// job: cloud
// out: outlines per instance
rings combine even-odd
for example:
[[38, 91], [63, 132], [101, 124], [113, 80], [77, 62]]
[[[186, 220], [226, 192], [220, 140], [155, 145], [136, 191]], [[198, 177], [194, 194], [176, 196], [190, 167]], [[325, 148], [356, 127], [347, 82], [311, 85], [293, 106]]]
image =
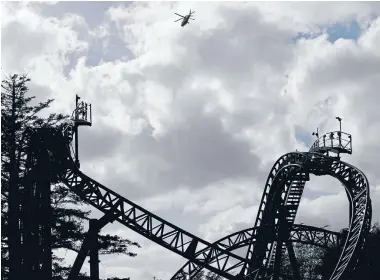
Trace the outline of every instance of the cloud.
[[[361, 169], [368, 177], [371, 187], [374, 221], [379, 220], [379, 178], [377, 162], [380, 151], [380, 121], [378, 89], [380, 85], [380, 6], [376, 3], [260, 3], [157, 3], [134, 3], [127, 5], [110, 2], [85, 4], [60, 2], [48, 6], [42, 3], [5, 3], [2, 25], [2, 69], [6, 72], [28, 72], [32, 79], [29, 91], [40, 100], [52, 96], [56, 101], [50, 110], [72, 114], [75, 93], [92, 104], [93, 126], [80, 129], [80, 151], [81, 169], [92, 178], [177, 225], [211, 241], [233, 232], [253, 225], [265, 182], [272, 165], [281, 155], [296, 150], [306, 151], [314, 140], [311, 134], [318, 126], [320, 133], [337, 130], [336, 115], [343, 118], [343, 130], [353, 134], [353, 155], [342, 158]], [[101, 276], [130, 276], [134, 279], [169, 278], [185, 260], [115, 223], [106, 226], [105, 231], [120, 234], [143, 244], [136, 257], [102, 257]], [[306, 187], [297, 218], [306, 224], [322, 226], [329, 224], [336, 229], [346, 226], [348, 214], [347, 199], [339, 183], [330, 178], [312, 176]], [[355, 21], [361, 29], [353, 41], [337, 30], [332, 41], [326, 27], [344, 26]], [[176, 22], [174, 12], [183, 14], [195, 9], [195, 21], [182, 29]], [[301, 39], [296, 34], [310, 34]], [[94, 211], [95, 218], [101, 214]]]

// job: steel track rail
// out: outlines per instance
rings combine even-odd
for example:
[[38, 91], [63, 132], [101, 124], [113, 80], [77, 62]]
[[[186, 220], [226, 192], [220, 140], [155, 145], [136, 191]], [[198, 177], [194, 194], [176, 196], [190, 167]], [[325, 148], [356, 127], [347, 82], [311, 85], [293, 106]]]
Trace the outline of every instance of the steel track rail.
[[[269, 211], [270, 207], [266, 207], [270, 200], [273, 195], [272, 194], [274, 188], [272, 186], [278, 175], [280, 169], [289, 164], [289, 160], [286, 160], [290, 157], [280, 157], [275, 163], [269, 173], [264, 189], [263, 195], [260, 203], [258, 212], [256, 220], [254, 226], [259, 232], [260, 226], [265, 219], [268, 214], [265, 213]], [[248, 248], [246, 258], [250, 260], [253, 258], [253, 252], [257, 252], [254, 247], [255, 245], [252, 241]], [[309, 179], [306, 173], [303, 179], [301, 178], [299, 187], [303, 189], [306, 181]], [[296, 212], [298, 204], [294, 206]], [[258, 231], [255, 235], [259, 235]], [[247, 270], [244, 274], [248, 274]]]
[[[275, 262], [280, 262], [281, 255], [286, 251], [284, 237], [280, 231], [280, 224], [282, 228], [285, 222], [285, 226], [290, 230], [295, 220], [295, 215], [298, 209], [305, 183], [309, 178], [308, 173], [305, 173], [304, 164], [297, 163], [291, 163], [281, 167], [277, 173], [272, 187], [269, 193], [269, 197], [268, 202], [265, 207], [263, 219], [266, 224], [274, 225], [271, 234], [271, 241], [265, 236], [269, 235], [264, 231], [259, 232], [262, 234], [261, 239], [266, 239], [266, 242], [254, 243], [252, 248], [255, 250], [253, 270], [260, 272], [260, 269], [265, 268], [269, 271], [268, 268], [272, 268], [275, 266]], [[297, 191], [297, 195], [289, 199], [293, 191]]]
[[[294, 224], [289, 236], [289, 241], [296, 243], [308, 244], [324, 248], [338, 246], [341, 237], [340, 233], [305, 225], [300, 225]], [[253, 235], [257, 232], [257, 228], [251, 228], [239, 231], [222, 238], [212, 244], [218, 244], [219, 247], [222, 247], [229, 251], [232, 251], [249, 245], [251, 241], [256, 242], [257, 240]], [[197, 274], [204, 268], [188, 260], [171, 278], [171, 280], [184, 280], [191, 279], [197, 275]], [[196, 253], [201, 255], [201, 251]]]
[[[293, 225], [295, 217], [299, 204], [305, 183], [309, 178], [309, 174], [304, 169], [303, 162], [299, 161], [295, 161], [291, 162], [285, 161], [280, 158], [274, 165], [268, 177], [267, 182], [261, 202], [255, 224], [271, 225], [273, 227], [259, 227], [257, 237], [260, 242], [251, 242], [248, 249], [247, 257], [251, 262], [251, 267], [244, 271], [241, 271], [241, 275], [255, 275], [259, 272], [261, 268], [268, 266], [274, 258], [274, 252], [276, 248], [276, 241], [278, 238], [278, 230], [279, 214], [286, 211], [286, 217], [289, 228]], [[296, 199], [288, 199], [293, 188], [299, 191]], [[278, 208], [281, 204], [282, 209]]]
[[[104, 213], [112, 211], [117, 221], [154, 242], [202, 266], [206, 267], [210, 270], [228, 279], [232, 279], [236, 276], [232, 275], [233, 270], [241, 268], [247, 261], [243, 258], [227, 251], [223, 248], [212, 244], [178, 227], [148, 211], [88, 177], [71, 165], [62, 176], [61, 181], [65, 184], [85, 201]], [[214, 266], [210, 265], [210, 261], [214, 256], [218, 256]], [[198, 255], [194, 253], [204, 248], [208, 248]]]

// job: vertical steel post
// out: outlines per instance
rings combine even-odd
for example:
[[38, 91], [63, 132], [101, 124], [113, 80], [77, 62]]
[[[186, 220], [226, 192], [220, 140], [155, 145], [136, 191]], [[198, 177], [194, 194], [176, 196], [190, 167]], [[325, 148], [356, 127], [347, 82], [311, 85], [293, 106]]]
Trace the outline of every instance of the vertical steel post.
[[76, 107], [74, 115], [74, 125], [75, 143], [75, 164], [76, 164], [78, 168], [80, 168], [79, 157], [79, 145], [78, 140], [79, 142], [78, 131], [78, 122], [77, 124], [78, 116], [78, 102], [80, 98], [77, 94], [76, 96]]
[[[115, 217], [114, 218], [113, 212], [109, 212], [102, 217], [98, 220], [95, 220], [96, 224], [93, 220], [90, 220], [90, 227], [87, 235], [79, 251], [69, 275], [68, 280], [75, 280], [77, 279], [82, 266], [88, 253], [90, 249], [94, 244], [94, 240], [90, 240], [95, 236], [97, 245], [97, 238], [98, 234], [103, 227], [110, 222], [113, 222]], [[99, 272], [95, 270], [92, 275], [99, 278]], [[96, 257], [94, 253], [95, 260], [93, 257], [95, 265], [96, 263]], [[91, 268], [91, 263], [90, 266], [90, 271], [92, 271]]]
[[292, 243], [289, 241], [287, 241], [286, 244], [290, 261], [292, 267], [293, 275], [294, 279], [297, 280], [301, 280], [299, 265], [297, 261]]
[[90, 279], [93, 280], [99, 280], [99, 266], [98, 237], [99, 229], [97, 224], [98, 220], [96, 219], [90, 219], [90, 227], [89, 231], [91, 243], [90, 248]]

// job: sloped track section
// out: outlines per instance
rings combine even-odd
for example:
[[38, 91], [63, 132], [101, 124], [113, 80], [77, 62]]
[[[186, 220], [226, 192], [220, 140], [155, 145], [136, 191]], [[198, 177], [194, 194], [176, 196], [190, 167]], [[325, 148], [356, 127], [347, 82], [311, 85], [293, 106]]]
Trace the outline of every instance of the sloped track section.
[[[289, 235], [289, 241], [297, 243], [307, 244], [324, 248], [338, 247], [341, 237], [340, 233], [305, 225], [298, 225], [294, 224]], [[251, 228], [242, 230], [222, 238], [215, 242], [218, 246], [224, 248], [229, 251], [232, 251], [243, 247], [247, 247], [250, 243], [253, 235], [257, 232], [257, 228]], [[184, 280], [191, 279], [197, 275], [197, 274], [204, 268], [188, 260], [171, 278], [171, 280]], [[203, 252], [197, 252], [197, 254], [201, 254]]]
[[[206, 268], [228, 279], [234, 279], [233, 270], [240, 269], [247, 263], [247, 260], [230, 252], [224, 248], [220, 247], [216, 244], [212, 244], [184, 230], [157, 216], [97, 182], [84, 174], [79, 170], [74, 161], [71, 154], [69, 143], [66, 138], [59, 130], [47, 128], [40, 128], [38, 129], [30, 129], [26, 132], [25, 141], [29, 141], [28, 157], [30, 161], [36, 163], [41, 149], [47, 152], [51, 165], [50, 169], [59, 177], [58, 180], [65, 184], [68, 188], [79, 196], [84, 201], [106, 214], [111, 214], [115, 220], [134, 231], [154, 242], [201, 266]], [[195, 255], [196, 252], [205, 248], [201, 254]], [[35, 164], [29, 164], [31, 173]], [[211, 264], [210, 259], [217, 259]]]
[[[61, 181], [84, 200], [96, 208], [105, 213], [111, 211], [117, 221], [145, 237], [170, 250], [228, 279], [234, 278], [233, 271], [242, 267], [247, 261], [242, 257], [235, 255], [216, 245], [213, 245], [206, 241], [166, 221], [114, 192], [85, 175], [71, 165], [62, 176]], [[204, 248], [208, 248], [196, 256], [195, 253]], [[211, 263], [210, 259], [215, 259], [216, 255], [216, 261]]]

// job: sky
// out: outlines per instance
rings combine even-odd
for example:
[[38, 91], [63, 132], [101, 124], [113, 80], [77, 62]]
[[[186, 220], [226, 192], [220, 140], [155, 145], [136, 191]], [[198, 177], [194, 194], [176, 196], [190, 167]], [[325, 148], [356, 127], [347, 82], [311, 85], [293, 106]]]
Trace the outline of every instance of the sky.
[[[282, 155], [296, 150], [307, 151], [315, 139], [311, 134], [318, 128], [320, 133], [339, 130], [336, 115], [342, 118], [342, 129], [353, 136], [353, 155], [343, 155], [342, 160], [354, 165], [365, 173], [370, 183], [374, 222], [380, 222], [380, 175], [377, 162], [380, 154], [380, 2], [290, 2], [286, 3], [250, 2], [2, 2], [1, 30], [1, 75], [12, 73], [28, 73], [31, 79], [30, 92], [38, 100], [55, 99], [50, 111], [70, 114], [74, 108], [76, 94], [93, 106], [93, 126], [80, 129], [80, 150], [81, 170], [92, 178], [165, 219], [211, 242], [236, 231], [253, 226], [267, 176], [273, 164]], [[103, 233], [119, 234], [141, 244], [142, 249], [133, 249], [138, 255], [134, 258], [123, 256], [101, 256], [100, 277], [119, 276], [142, 280], [151, 280], [154, 276], [167, 280], [187, 261], [116, 223], [105, 226]], [[348, 225], [348, 201], [342, 185], [333, 178], [312, 176], [306, 185], [296, 222], [338, 230]], [[174, 12], [185, 14], [195, 9], [195, 21], [182, 28]], [[74, 261], [75, 253], [59, 252], [65, 256], [68, 265]], [[94, 209], [92, 217], [100, 217], [101, 213]], [[83, 271], [89, 271], [86, 261]]]

